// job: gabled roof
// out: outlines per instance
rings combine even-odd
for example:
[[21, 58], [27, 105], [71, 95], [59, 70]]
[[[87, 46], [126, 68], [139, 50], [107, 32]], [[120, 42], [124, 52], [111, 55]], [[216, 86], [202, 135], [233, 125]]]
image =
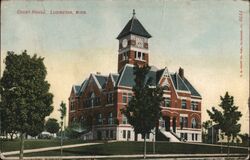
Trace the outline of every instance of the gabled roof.
[[133, 65], [129, 64], [126, 64], [123, 69], [119, 77], [117, 82], [117, 86], [122, 86], [131, 87], [135, 85], [134, 79], [135, 77], [133, 73]]
[[111, 74], [111, 78], [114, 85], [115, 86], [118, 80], [119, 76], [119, 74], [112, 74], [111, 72], [110, 76]]
[[201, 97], [201, 96], [198, 92], [191, 84], [185, 77], [184, 80], [184, 81], [187, 86], [189, 89], [191, 93], [191, 95]]
[[76, 95], [79, 93], [80, 89], [81, 86], [77, 85], [73, 85], [73, 90]]
[[[134, 71], [134, 65], [128, 64], [126, 64], [121, 73], [118, 79], [117, 86], [133, 87], [135, 85], [134, 78], [135, 78]], [[156, 85], [157, 81], [156, 80], [156, 71], [152, 70], [150, 70], [146, 77], [146, 81], [151, 80], [152, 85]]]
[[128, 35], [131, 34], [137, 35], [148, 38], [152, 37], [143, 26], [140, 22], [135, 16], [135, 14], [129, 21], [120, 33], [117, 38], [117, 39], [121, 39], [120, 38]]
[[79, 95], [83, 92], [87, 85], [88, 81], [88, 79], [85, 79], [81, 85], [80, 89], [78, 93]]
[[194, 96], [201, 97], [201, 96], [198, 92], [185, 77], [181, 78], [179, 74], [175, 73], [174, 74], [170, 74], [170, 76], [174, 85], [175, 89], [177, 90], [190, 92], [192, 96]]
[[108, 77], [103, 75], [101, 75], [97, 74], [99, 75], [94, 75], [96, 78], [102, 89], [103, 88], [104, 88]]
[[156, 72], [156, 79], [158, 83], [161, 78], [163, 74], [165, 69], [161, 69], [157, 71]]
[[183, 81], [179, 75], [180, 74], [175, 73], [174, 74], [170, 74], [170, 76], [174, 84], [174, 86], [176, 90], [187, 91], [188, 93], [189, 90], [186, 86]]

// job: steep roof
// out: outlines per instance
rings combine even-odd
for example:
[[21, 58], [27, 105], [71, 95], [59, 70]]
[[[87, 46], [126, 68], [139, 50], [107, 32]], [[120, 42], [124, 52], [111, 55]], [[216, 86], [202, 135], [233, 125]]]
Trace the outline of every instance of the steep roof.
[[108, 77], [107, 76], [96, 74], [98, 75], [95, 75], [96, 78], [101, 87], [104, 88], [105, 85]]
[[73, 85], [73, 89], [75, 94], [78, 94], [80, 90], [81, 86], [77, 85]]
[[165, 69], [161, 69], [157, 71], [156, 72], [156, 80], [159, 81], [163, 74]]
[[130, 34], [133, 34], [148, 38], [152, 37], [143, 26], [140, 22], [135, 16], [135, 14], [129, 21], [120, 33], [117, 38], [117, 39], [121, 39], [119, 38], [126, 36]]
[[196, 96], [201, 97], [201, 96], [198, 92], [185, 77], [183, 78], [181, 78], [179, 74], [175, 73], [174, 74], [170, 74], [170, 76], [174, 85], [175, 89], [177, 90], [190, 92], [192, 96]]
[[185, 91], [189, 91], [189, 90], [185, 84], [184, 82], [179, 75], [180, 74], [175, 73], [170, 75], [172, 76], [171, 77], [174, 83], [174, 85], [177, 91], [178, 90]]
[[88, 81], [88, 79], [85, 79], [81, 85], [78, 93], [79, 95], [83, 92], [87, 85]]
[[[133, 87], [135, 85], [134, 78], [135, 78], [134, 71], [134, 65], [128, 64], [126, 64], [121, 73], [118, 79], [117, 86]], [[151, 80], [152, 85], [156, 85], [157, 82], [156, 77], [156, 71], [154, 70], [150, 70], [148, 74], [147, 73], [146, 78], [147, 80], [145, 81]]]
[[191, 84], [185, 77], [184, 80], [184, 81], [187, 86], [189, 89], [191, 93], [191, 95], [201, 97], [201, 96], [198, 92]]
[[117, 82], [119, 77], [119, 74], [111, 74], [111, 77], [114, 85], [114, 87]]

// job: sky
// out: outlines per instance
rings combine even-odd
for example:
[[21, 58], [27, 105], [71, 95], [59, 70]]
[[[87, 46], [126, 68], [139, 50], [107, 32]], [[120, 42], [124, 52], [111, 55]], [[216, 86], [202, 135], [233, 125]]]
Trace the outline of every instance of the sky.
[[[242, 133], [248, 132], [248, 109], [249, 85], [249, 6], [247, 2], [236, 0], [213, 0], [209, 1], [197, 0], [139, 0], [135, 1], [129, 0], [56, 0], [52, 1], [46, 0], [4, 0], [1, 4], [1, 66], [4, 67], [4, 61], [7, 51], [13, 51], [19, 55], [25, 49], [30, 55], [36, 54], [45, 58], [44, 62], [48, 71], [47, 79], [51, 86], [50, 90], [54, 95], [54, 111], [50, 116], [59, 119], [58, 109], [61, 101], [68, 103], [68, 98], [73, 84], [79, 85], [92, 73], [100, 72], [105, 75], [117, 72], [118, 39], [115, 39], [132, 16], [132, 10], [135, 9], [136, 16], [153, 38], [149, 39], [150, 59], [150, 64], [160, 68], [167, 66], [170, 72], [177, 72], [180, 67], [184, 68], [185, 77], [192, 83], [202, 96], [202, 121], [209, 119], [206, 110], [213, 106], [217, 107], [220, 102], [220, 96], [224, 96], [226, 91], [235, 98], [235, 106], [238, 106], [243, 115], [240, 121], [242, 125]], [[49, 14], [57, 11], [81, 11], [82, 14]], [[45, 11], [45, 14], [36, 14], [31, 11]], [[31, 13], [24, 14], [24, 10]], [[242, 16], [238, 13], [242, 12]]]

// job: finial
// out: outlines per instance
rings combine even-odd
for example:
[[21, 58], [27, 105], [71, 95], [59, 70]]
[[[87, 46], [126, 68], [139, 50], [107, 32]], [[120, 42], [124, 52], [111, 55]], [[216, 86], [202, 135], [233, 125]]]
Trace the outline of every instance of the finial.
[[135, 14], [135, 9], [133, 9], [133, 17], [134, 17], [136, 13]]

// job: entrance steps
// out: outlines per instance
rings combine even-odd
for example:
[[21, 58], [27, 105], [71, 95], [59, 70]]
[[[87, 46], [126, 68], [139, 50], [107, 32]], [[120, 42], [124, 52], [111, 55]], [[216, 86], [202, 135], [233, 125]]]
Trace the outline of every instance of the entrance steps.
[[179, 137], [174, 133], [170, 131], [167, 131], [160, 129], [160, 132], [165, 136], [170, 139], [168, 140], [171, 142], [180, 142], [181, 141]]

